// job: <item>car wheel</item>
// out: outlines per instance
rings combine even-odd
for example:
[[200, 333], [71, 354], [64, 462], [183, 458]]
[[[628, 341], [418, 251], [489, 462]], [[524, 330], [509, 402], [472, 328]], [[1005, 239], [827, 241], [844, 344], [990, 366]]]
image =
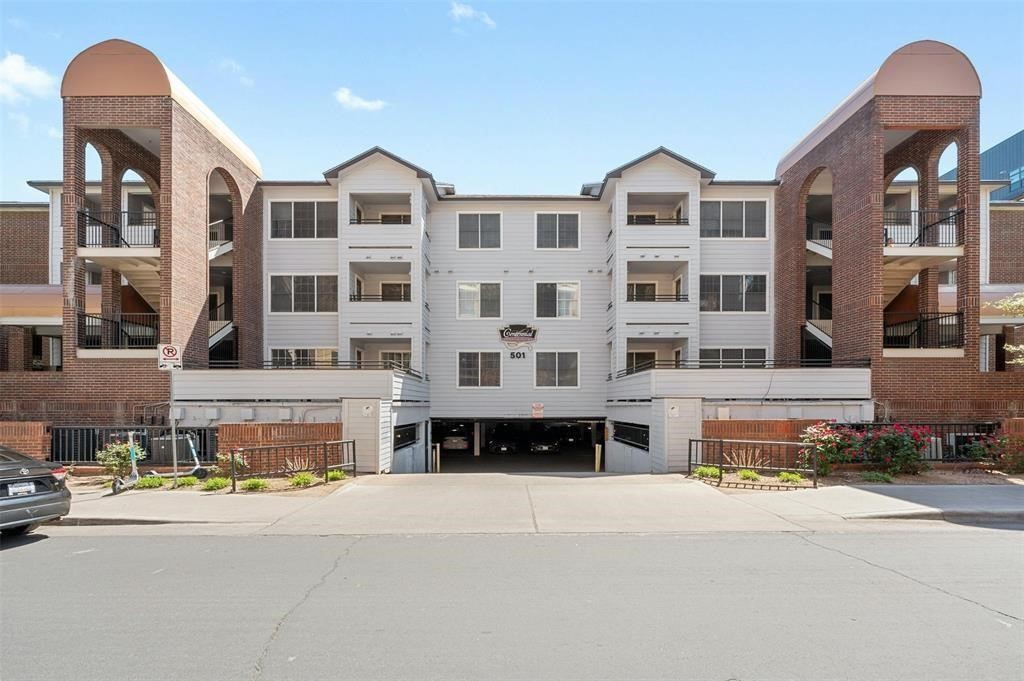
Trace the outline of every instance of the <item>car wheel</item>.
[[19, 536], [30, 532], [38, 528], [40, 524], [32, 524], [6, 528], [1, 531], [3, 536]]

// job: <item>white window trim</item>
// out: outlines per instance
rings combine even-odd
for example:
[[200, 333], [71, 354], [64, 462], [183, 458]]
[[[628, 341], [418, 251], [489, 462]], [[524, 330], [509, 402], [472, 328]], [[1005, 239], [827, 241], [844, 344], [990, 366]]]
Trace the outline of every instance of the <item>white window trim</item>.
[[[765, 315], [770, 313], [772, 308], [772, 292], [770, 275], [766, 272], [705, 272], [701, 271], [698, 276], [698, 292], [696, 301], [698, 306], [699, 314], [720, 315]], [[725, 311], [721, 310], [713, 311], [708, 311], [700, 310], [700, 276], [766, 276], [766, 309], [763, 311], [749, 311], [745, 310], [731, 311]]]
[[[301, 315], [324, 316], [336, 316], [340, 313], [338, 311], [330, 312], [310, 311], [294, 312], [296, 311], [284, 312], [280, 312], [272, 311], [271, 307], [272, 303], [271, 286], [272, 277], [279, 276], [288, 276], [292, 277], [301, 276], [311, 276], [315, 277], [324, 276], [332, 276], [339, 278], [338, 271], [332, 272], [268, 272], [266, 276], [265, 286], [266, 296], [266, 309], [268, 315]], [[340, 295], [340, 282], [339, 280], [338, 297], [338, 305], [339, 311], [341, 306]], [[294, 307], [294, 286], [293, 284], [292, 296]]]
[[[468, 280], [457, 280], [455, 287], [455, 308], [457, 320], [478, 321], [498, 321], [503, 320], [505, 311], [504, 296], [505, 289], [503, 280], [482, 281]], [[459, 291], [462, 284], [475, 284], [479, 285], [486, 284], [497, 284], [500, 288], [499, 302], [500, 310], [500, 315], [496, 317], [470, 316], [461, 316], [460, 309]], [[476, 249], [466, 249], [470, 251]]]
[[[583, 235], [583, 227], [582, 212], [578, 211], [560, 211], [543, 210], [539, 211], [534, 211], [533, 230], [534, 236], [534, 250], [548, 252], [575, 251], [580, 251], [582, 247]], [[538, 216], [541, 214], [570, 215], [577, 215], [577, 247], [573, 248], [553, 247], [539, 247], [537, 242], [538, 240]]]
[[[456, 251], [488, 251], [495, 252], [504, 250], [504, 234], [503, 211], [456, 211], [455, 228], [455, 239]], [[491, 247], [464, 248], [459, 246], [459, 216], [464, 215], [472, 215], [495, 214], [499, 215], [499, 241], [501, 245], [497, 248]], [[478, 238], [479, 236], [479, 226], [478, 228]]]
[[[381, 296], [383, 303], [383, 285], [393, 285], [397, 284], [409, 287], [409, 301], [386, 301], [389, 302], [412, 302], [412, 281], [389, 281], [381, 280], [378, 285], [378, 295]], [[365, 281], [364, 283], [364, 289], [365, 287]]]
[[337, 230], [340, 230], [340, 202], [336, 196], [329, 198], [296, 198], [292, 199], [282, 198], [268, 198], [266, 208], [266, 241], [275, 243], [290, 242], [338, 241], [337, 232], [335, 237], [303, 237], [297, 238], [292, 236], [286, 237], [272, 237], [272, 218], [271, 209], [273, 203], [287, 203], [291, 204], [292, 233], [294, 233], [294, 203], [298, 202], [309, 203], [314, 203], [315, 209], [314, 216], [314, 232], [317, 228], [316, 216], [318, 209], [315, 204], [323, 202], [333, 202], [338, 204], [338, 215]]
[[[533, 321], [541, 322], [554, 321], [574, 321], [582, 319], [583, 307], [583, 289], [581, 280], [534, 280], [532, 284], [533, 292]], [[541, 317], [537, 315], [537, 288], [538, 284], [576, 284], [579, 292], [578, 301], [578, 315], [571, 317]], [[556, 312], [557, 310], [557, 297], [556, 299]]]
[[[763, 346], [745, 346], [741, 347], [733, 346], [718, 346], [714, 347], [700, 347], [698, 351], [698, 363], [711, 362], [715, 360], [701, 360], [699, 354], [701, 350], [715, 350], [719, 351], [718, 364], [719, 368], [758, 368], [756, 367], [749, 367], [745, 366], [747, 360], [745, 355], [746, 351], [751, 350], [763, 350], [765, 354], [764, 360], [748, 360], [752, 362], [768, 361], [768, 348]], [[739, 350], [744, 353], [743, 359], [739, 361], [745, 363], [740, 365], [723, 365], [723, 361], [721, 353], [726, 350]]]
[[[497, 350], [473, 350], [464, 349], [455, 351], [455, 381], [456, 389], [461, 390], [497, 390], [502, 388], [504, 383], [504, 352]], [[459, 355], [468, 353], [480, 354], [485, 353], [497, 353], [499, 360], [499, 385], [495, 386], [463, 386], [459, 384]]]
[[[577, 390], [581, 388], [582, 367], [581, 362], [581, 351], [574, 349], [562, 349], [544, 348], [533, 351], [533, 388], [537, 390]], [[537, 384], [537, 364], [538, 354], [541, 353], [561, 353], [565, 354], [569, 353], [576, 354], [577, 358], [577, 384], [574, 386], [541, 386]], [[556, 367], [556, 381], [557, 379], [557, 365]]]
[[[350, 295], [358, 295], [361, 297], [367, 295], [365, 279], [361, 276], [357, 274], [353, 273], [353, 286]], [[360, 293], [356, 294], [356, 290], [362, 289]]]
[[384, 350], [382, 349], [378, 351], [378, 360], [383, 366], [384, 358], [384, 354], [388, 353], [391, 354], [395, 354], [408, 355], [408, 360], [407, 365], [411, 370], [412, 364], [412, 350]]
[[[769, 241], [771, 237], [773, 226], [772, 214], [773, 208], [773, 203], [767, 198], [762, 197], [758, 198], [702, 198], [698, 200], [698, 211], [697, 222], [698, 238], [703, 241], [744, 242], [748, 241], [750, 242]], [[720, 236], [716, 237], [708, 237], [700, 236], [700, 221], [699, 204], [704, 202], [716, 202], [720, 204], [724, 202], [761, 202], [766, 204], [766, 214], [765, 237], [724, 237]], [[746, 230], [745, 217], [745, 205], [744, 208], [744, 234]], [[721, 221], [721, 205], [720, 207], [720, 223]]]

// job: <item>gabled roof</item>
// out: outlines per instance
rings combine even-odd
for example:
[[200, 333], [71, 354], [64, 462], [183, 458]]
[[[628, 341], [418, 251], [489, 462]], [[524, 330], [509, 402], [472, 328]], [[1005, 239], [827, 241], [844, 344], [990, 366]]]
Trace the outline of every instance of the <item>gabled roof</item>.
[[602, 182], [584, 184], [580, 193], [584, 195], [593, 195], [593, 188], [600, 187], [596, 197], [601, 197], [609, 179], [621, 178], [623, 172], [644, 162], [658, 155], [663, 154], [673, 160], [697, 171], [702, 179], [711, 179], [715, 178], [715, 172], [663, 146], [660, 146], [651, 151], [608, 172]]
[[374, 155], [381, 155], [413, 171], [417, 178], [429, 180], [436, 196], [439, 200], [443, 195], [439, 189], [438, 184], [430, 172], [410, 162], [379, 146], [375, 146], [361, 153], [322, 173], [327, 180], [339, 177], [340, 172]]

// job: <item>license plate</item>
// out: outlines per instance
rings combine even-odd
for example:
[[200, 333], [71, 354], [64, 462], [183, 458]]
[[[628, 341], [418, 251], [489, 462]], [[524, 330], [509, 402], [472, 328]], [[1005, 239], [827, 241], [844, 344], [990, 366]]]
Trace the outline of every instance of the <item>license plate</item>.
[[28, 481], [26, 482], [10, 483], [8, 489], [9, 496], [18, 496], [34, 494], [36, 489], [34, 481]]

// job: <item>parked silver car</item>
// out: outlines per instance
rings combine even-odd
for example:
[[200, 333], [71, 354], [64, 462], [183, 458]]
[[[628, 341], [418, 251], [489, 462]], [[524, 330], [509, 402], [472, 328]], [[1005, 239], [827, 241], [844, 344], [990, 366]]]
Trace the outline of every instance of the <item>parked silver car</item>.
[[42, 523], [58, 519], [70, 512], [71, 493], [65, 485], [66, 470], [58, 464], [36, 460], [0, 444], [0, 531], [4, 536], [17, 535], [32, 531]]

